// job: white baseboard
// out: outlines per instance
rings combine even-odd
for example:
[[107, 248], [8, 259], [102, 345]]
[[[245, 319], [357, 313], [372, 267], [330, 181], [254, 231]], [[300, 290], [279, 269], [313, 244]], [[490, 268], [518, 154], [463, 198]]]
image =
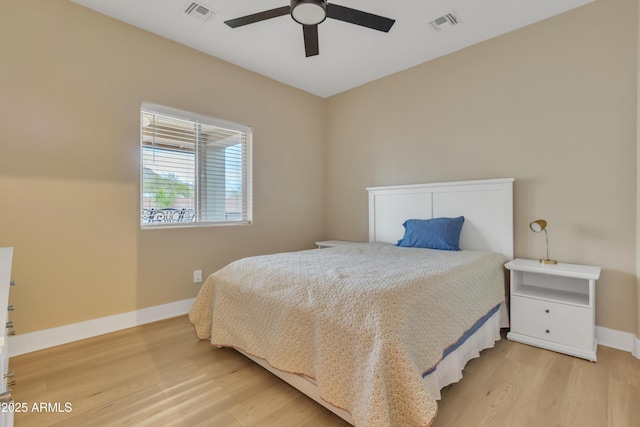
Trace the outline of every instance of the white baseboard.
[[15, 356], [40, 350], [100, 335], [182, 315], [188, 313], [195, 299], [191, 298], [166, 304], [77, 323], [9, 337], [9, 356]]
[[[188, 313], [195, 299], [191, 298], [184, 300], [134, 311], [63, 326], [9, 337], [9, 351], [11, 357], [40, 350], [133, 327], [181, 315]], [[599, 345], [610, 347], [629, 352], [635, 357], [640, 359], [640, 339], [633, 333], [619, 331], [597, 326], [596, 333]]]
[[640, 359], [640, 341], [636, 335], [632, 333], [619, 331], [597, 326], [596, 329], [596, 336], [598, 340], [598, 344], [601, 345], [629, 352], [636, 358]]

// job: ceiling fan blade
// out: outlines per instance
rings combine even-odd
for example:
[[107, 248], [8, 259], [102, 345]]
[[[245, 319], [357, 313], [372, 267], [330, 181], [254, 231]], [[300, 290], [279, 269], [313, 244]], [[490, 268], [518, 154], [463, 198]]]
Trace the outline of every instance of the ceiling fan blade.
[[223, 22], [232, 28], [234, 28], [254, 23], [273, 18], [285, 15], [290, 14], [290, 6], [284, 6], [279, 8], [268, 10], [261, 12], [237, 18], [225, 21]]
[[331, 18], [350, 23], [362, 26], [384, 32], [388, 32], [396, 21], [394, 20], [377, 15], [346, 7], [330, 3], [327, 6], [327, 16]]
[[305, 49], [306, 57], [315, 56], [319, 54], [318, 31], [318, 24], [314, 25], [303, 25], [303, 29]]

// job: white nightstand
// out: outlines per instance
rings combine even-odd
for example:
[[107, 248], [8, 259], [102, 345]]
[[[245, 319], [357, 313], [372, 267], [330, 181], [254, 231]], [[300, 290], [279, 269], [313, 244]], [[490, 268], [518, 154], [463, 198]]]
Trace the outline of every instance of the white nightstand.
[[339, 246], [343, 246], [357, 244], [358, 242], [347, 241], [335, 240], [329, 240], [327, 241], [321, 241], [315, 242], [318, 248], [327, 248]]
[[510, 270], [511, 284], [510, 299], [511, 329], [506, 338], [511, 340], [583, 358], [596, 362], [597, 341], [595, 335], [595, 283], [601, 272], [601, 267], [559, 263], [554, 265], [542, 264], [538, 260], [514, 259], [504, 266]]

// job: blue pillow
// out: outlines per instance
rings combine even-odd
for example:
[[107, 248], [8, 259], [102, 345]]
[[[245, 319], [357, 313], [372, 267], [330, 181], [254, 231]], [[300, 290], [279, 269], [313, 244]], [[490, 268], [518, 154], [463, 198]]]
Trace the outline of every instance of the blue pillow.
[[405, 232], [404, 237], [398, 241], [397, 246], [406, 247], [413, 247], [434, 249], [456, 251], [460, 251], [459, 242], [459, 238], [464, 220], [464, 216], [454, 218], [435, 218], [426, 220], [410, 219], [404, 222]]

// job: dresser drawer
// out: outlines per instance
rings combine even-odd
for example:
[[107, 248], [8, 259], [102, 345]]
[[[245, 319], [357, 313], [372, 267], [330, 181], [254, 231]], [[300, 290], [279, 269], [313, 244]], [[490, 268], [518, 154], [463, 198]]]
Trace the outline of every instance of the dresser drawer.
[[556, 343], [589, 351], [593, 349], [594, 339], [594, 335], [592, 331], [588, 329], [579, 328], [572, 326], [531, 317], [517, 315], [513, 315], [511, 319], [511, 331], [520, 334]]
[[531, 298], [516, 296], [512, 296], [511, 301], [511, 312], [518, 315], [575, 327], [582, 328], [589, 328], [593, 323], [592, 309], [585, 307], [581, 307]]

